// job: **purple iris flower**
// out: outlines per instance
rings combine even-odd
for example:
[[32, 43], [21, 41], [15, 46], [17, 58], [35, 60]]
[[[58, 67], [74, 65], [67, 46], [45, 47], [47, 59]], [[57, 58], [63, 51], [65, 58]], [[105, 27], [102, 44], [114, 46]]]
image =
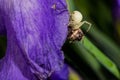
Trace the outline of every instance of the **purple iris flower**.
[[67, 25], [69, 20], [69, 16], [66, 3], [65, 0], [0, 0], [0, 35], [8, 36], [7, 37], [7, 47], [5, 56], [0, 60], [0, 80], [44, 80], [48, 78], [53, 73], [62, 69], [64, 64], [64, 56], [61, 50], [62, 45], [65, 41], [67, 34]]
[[117, 18], [118, 16], [120, 21], [120, 0], [117, 0], [117, 16], [118, 14]]
[[69, 74], [68, 64], [67, 66], [66, 63], [60, 71], [56, 71], [50, 76], [50, 80], [68, 80], [69, 76], [68, 74]]
[[120, 0], [114, 0], [113, 5], [112, 9], [113, 7], [112, 11], [113, 10], [112, 14], [113, 12], [113, 17], [116, 23], [116, 20], [120, 20]]

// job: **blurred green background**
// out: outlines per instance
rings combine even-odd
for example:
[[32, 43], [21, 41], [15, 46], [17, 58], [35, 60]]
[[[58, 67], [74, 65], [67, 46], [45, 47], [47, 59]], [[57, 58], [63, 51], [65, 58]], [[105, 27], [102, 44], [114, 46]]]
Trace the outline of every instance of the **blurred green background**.
[[[117, 0], [66, 0], [68, 4], [70, 13], [71, 11], [77, 10], [81, 12], [83, 16], [83, 20], [85, 20], [91, 23], [92, 25], [91, 29], [87, 33], [86, 30], [87, 25], [84, 25], [81, 27], [85, 35], [85, 37], [79, 42], [69, 43], [67, 40], [63, 47], [63, 50], [65, 54], [65, 59], [66, 63], [70, 65], [70, 80], [119, 80], [120, 78], [120, 12], [120, 7], [117, 2]], [[6, 37], [2, 36], [0, 36], [0, 57], [1, 59], [4, 55], [6, 47]]]
[[[92, 26], [88, 33], [86, 30], [87, 25], [84, 25], [81, 27], [85, 35], [85, 38], [81, 39], [83, 40], [79, 42], [69, 43], [67, 40], [63, 48], [66, 57], [66, 61], [78, 74], [81, 78], [81, 79], [74, 75], [75, 76], [71, 76], [70, 74], [70, 80], [111, 80], [119, 80], [120, 78], [120, 12], [120, 3], [119, 5], [117, 1], [119, 1], [120, 2], [119, 0], [66, 0], [68, 4], [69, 10], [71, 12], [75, 10], [79, 11], [82, 13], [83, 17], [83, 21], [85, 20], [93, 24], [92, 25]], [[71, 74], [73, 74], [72, 72]]]

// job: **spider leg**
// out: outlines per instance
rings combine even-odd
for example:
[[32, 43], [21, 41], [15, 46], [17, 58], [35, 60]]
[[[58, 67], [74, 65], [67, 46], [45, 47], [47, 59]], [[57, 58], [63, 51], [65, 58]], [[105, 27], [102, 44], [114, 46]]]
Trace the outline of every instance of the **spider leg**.
[[82, 21], [84, 22], [81, 22], [81, 26], [86, 23], [87, 24], [89, 25], [87, 31], [88, 32], [89, 31], [91, 27], [91, 23], [86, 21]]
[[81, 44], [84, 44], [84, 37], [86, 36], [83, 36], [81, 40]]

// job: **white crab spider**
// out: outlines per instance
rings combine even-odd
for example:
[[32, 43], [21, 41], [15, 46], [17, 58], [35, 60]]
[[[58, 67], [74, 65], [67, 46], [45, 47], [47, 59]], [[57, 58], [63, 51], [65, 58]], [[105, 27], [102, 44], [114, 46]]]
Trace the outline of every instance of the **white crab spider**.
[[91, 27], [91, 23], [90, 23], [86, 21], [82, 21], [83, 17], [81, 13], [78, 11], [74, 11], [70, 14], [70, 18], [69, 25], [70, 26], [75, 29], [76, 29], [80, 28], [84, 23], [85, 25], [85, 23], [89, 25], [88, 28], [87, 32], [90, 28]]
[[70, 17], [68, 27], [68, 39], [71, 41], [77, 41], [75, 40], [80, 41], [84, 35], [81, 29], [80, 28], [84, 23], [85, 25], [85, 23], [89, 25], [87, 31], [90, 29], [91, 25], [92, 24], [86, 21], [82, 21], [83, 17], [81, 13], [78, 11], [73, 11], [70, 15]]

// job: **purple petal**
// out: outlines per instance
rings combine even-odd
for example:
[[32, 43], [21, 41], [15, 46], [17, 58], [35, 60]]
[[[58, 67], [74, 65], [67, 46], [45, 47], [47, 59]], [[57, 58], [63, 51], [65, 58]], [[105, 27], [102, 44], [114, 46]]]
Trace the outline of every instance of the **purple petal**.
[[0, 35], [5, 35], [6, 33], [5, 25], [3, 16], [4, 12], [3, 14], [1, 8], [0, 11]]
[[5, 57], [1, 60], [0, 61], [0, 79], [3, 80], [31, 80], [42, 79], [46, 79], [53, 72], [59, 70], [63, 67], [64, 59], [64, 57], [61, 51], [61, 48], [66, 38], [67, 34], [67, 26], [69, 19], [68, 11], [66, 5], [65, 0], [0, 0], [0, 13], [1, 17], [0, 18], [2, 19], [0, 23], [4, 22], [2, 27], [1, 25], [0, 28], [0, 33], [5, 35], [6, 33], [7, 35], [7, 48]]
[[114, 0], [112, 8], [114, 8], [111, 10], [113, 10], [112, 14], [113, 12], [113, 17], [115, 20], [115, 21], [119, 19], [120, 19], [120, 0]]
[[69, 70], [67, 65], [65, 64], [63, 68], [59, 71], [54, 72], [51, 76], [50, 79], [51, 80], [70, 80], [68, 79], [69, 77]]

